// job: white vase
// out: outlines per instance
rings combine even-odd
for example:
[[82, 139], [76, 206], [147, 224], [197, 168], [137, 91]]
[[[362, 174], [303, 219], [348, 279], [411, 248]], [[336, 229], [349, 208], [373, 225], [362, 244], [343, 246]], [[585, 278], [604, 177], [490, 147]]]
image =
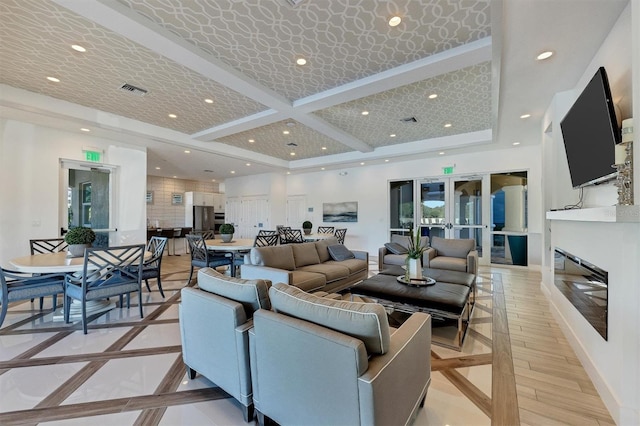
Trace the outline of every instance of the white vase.
[[417, 259], [409, 258], [408, 261], [407, 266], [409, 278], [422, 278], [422, 268], [421, 259]]
[[231, 242], [233, 237], [233, 234], [220, 234], [222, 241], [226, 243]]

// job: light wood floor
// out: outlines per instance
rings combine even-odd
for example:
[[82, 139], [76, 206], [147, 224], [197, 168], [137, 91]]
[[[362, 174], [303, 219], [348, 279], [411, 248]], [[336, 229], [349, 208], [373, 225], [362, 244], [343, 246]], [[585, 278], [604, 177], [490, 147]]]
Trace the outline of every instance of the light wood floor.
[[[432, 346], [432, 371], [448, 380], [471, 406], [476, 406], [481, 416], [474, 424], [517, 425], [609, 425], [613, 422], [592, 384], [551, 315], [546, 299], [539, 290], [540, 274], [525, 268], [493, 266], [480, 268], [478, 299], [463, 351], [457, 352]], [[38, 356], [58, 343], [72, 337], [80, 326], [43, 321], [44, 315], [28, 302], [11, 305], [10, 312], [19, 317], [11, 323], [5, 322], [0, 333], [0, 339], [30, 339], [41, 342], [0, 360], [0, 385], [4, 377], [25, 377], [21, 372], [35, 367], [50, 366], [54, 368], [86, 362], [82, 368], [57, 386], [43, 393], [44, 397], [29, 409], [10, 408], [0, 411], [0, 424], [33, 424], [57, 420], [63, 423], [75, 418], [81, 425], [90, 423], [100, 415], [133, 413], [135, 421], [120, 423], [150, 425], [161, 424], [165, 415], [177, 407], [227, 399], [228, 395], [218, 388], [208, 386], [198, 389], [180, 388], [185, 372], [181, 360], [179, 342], [151, 343], [150, 347], [129, 349], [127, 345], [152, 328], [177, 324], [177, 317], [165, 315], [175, 311], [179, 298], [179, 289], [185, 285], [189, 267], [189, 256], [173, 256], [163, 259], [163, 281], [167, 299], [161, 299], [152, 280], [152, 293], [145, 292], [145, 309], [149, 310], [142, 322], [135, 315], [112, 322], [97, 320], [89, 326], [89, 333], [99, 334], [99, 330], [129, 330], [103, 350], [58, 356]], [[153, 391], [147, 394], [70, 403], [68, 396], [79, 390], [111, 360], [139, 359], [140, 363], [152, 356], [172, 356]], [[433, 424], [424, 414], [416, 420], [416, 425]], [[492, 373], [485, 379], [482, 374], [470, 373], [475, 368], [485, 372], [488, 366]], [[13, 380], [5, 379], [0, 398], [4, 398], [11, 389], [5, 385]], [[440, 421], [452, 424], [459, 424], [441, 417]], [[241, 424], [241, 414], [238, 408], [235, 415]]]

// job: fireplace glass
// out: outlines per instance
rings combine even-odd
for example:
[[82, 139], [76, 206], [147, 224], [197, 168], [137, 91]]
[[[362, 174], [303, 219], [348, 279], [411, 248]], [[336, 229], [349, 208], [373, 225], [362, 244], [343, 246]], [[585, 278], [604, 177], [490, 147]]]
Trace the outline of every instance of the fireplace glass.
[[608, 272], [563, 250], [556, 248], [554, 255], [554, 282], [556, 286], [603, 338], [607, 341], [608, 283]]

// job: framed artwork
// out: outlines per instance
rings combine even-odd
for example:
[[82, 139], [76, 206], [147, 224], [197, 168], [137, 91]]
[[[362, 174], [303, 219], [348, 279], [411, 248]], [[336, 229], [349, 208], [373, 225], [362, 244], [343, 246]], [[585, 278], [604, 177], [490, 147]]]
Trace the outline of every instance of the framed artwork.
[[323, 222], [357, 222], [358, 210], [358, 202], [340, 202], [338, 203], [323, 203]]
[[153, 204], [153, 200], [154, 192], [152, 191], [146, 191], [146, 203], [149, 204]]
[[171, 201], [172, 205], [182, 205], [183, 203], [183, 194], [181, 193], [172, 193]]

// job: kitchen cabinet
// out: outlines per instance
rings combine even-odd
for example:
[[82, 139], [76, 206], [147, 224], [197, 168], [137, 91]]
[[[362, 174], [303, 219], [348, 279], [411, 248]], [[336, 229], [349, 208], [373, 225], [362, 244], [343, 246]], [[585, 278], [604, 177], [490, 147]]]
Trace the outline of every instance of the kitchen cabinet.
[[198, 192], [185, 192], [185, 204], [193, 206], [215, 206], [214, 199], [214, 193]]

